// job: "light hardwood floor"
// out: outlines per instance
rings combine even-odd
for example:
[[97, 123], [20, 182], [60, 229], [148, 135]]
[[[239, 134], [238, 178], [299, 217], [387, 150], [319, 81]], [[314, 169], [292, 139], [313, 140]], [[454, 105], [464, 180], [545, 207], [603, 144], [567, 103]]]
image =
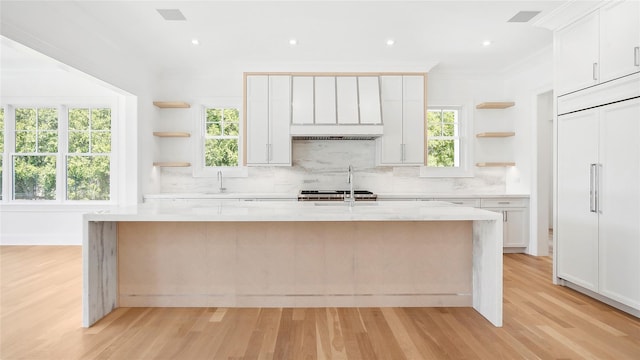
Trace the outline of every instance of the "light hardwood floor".
[[614, 359], [640, 359], [640, 320], [568, 289], [551, 285], [551, 259], [517, 254], [504, 255], [504, 328], [496, 328], [470, 308], [322, 308], [318, 309], [126, 308], [118, 309], [89, 329], [81, 329], [81, 247], [0, 247], [1, 306], [0, 321], [1, 332], [0, 359], [309, 359]]

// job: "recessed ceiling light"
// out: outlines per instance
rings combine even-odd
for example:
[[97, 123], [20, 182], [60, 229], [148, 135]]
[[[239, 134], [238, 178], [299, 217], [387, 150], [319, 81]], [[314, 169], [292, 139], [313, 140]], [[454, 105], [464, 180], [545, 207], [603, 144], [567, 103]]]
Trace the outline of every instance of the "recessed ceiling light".
[[482, 45], [486, 47], [491, 45], [492, 43], [491, 41], [487, 40], [486, 40], [482, 42]]
[[194, 39], [191, 40], [191, 43], [194, 45], [199, 45], [199, 40], [194, 38]]
[[393, 46], [395, 43], [396, 42], [392, 39], [390, 39], [386, 41], [386, 45], [389, 46]]
[[295, 39], [290, 39], [289, 42], [289, 44], [293, 46], [297, 45], [297, 40]]

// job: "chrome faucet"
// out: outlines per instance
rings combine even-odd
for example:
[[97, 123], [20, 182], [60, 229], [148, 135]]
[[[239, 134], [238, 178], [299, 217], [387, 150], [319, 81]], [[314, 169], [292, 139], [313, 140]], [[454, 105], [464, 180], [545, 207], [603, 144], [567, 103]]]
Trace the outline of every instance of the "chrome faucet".
[[350, 206], [353, 206], [355, 202], [354, 187], [354, 180], [353, 169], [351, 165], [351, 163], [348, 167], [348, 182], [350, 186], [349, 193], [349, 197], [347, 201], [348, 201]]
[[217, 174], [217, 178], [219, 183], [219, 193], [221, 193], [225, 191], [227, 189], [223, 187], [223, 174], [221, 170], [218, 170]]

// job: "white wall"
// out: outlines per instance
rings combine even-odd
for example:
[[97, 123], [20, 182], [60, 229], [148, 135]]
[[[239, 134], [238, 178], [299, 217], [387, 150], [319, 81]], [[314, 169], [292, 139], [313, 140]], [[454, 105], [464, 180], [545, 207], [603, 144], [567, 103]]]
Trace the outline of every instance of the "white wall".
[[[386, 192], [466, 193], [503, 194], [505, 190], [505, 169], [474, 169], [476, 176], [469, 178], [418, 178], [419, 167], [375, 167], [375, 141], [293, 141], [293, 166], [289, 168], [275, 167], [250, 167], [248, 178], [225, 178], [225, 186], [229, 192], [296, 192], [301, 189], [346, 187], [344, 172], [350, 162], [357, 171], [357, 186], [381, 193]], [[190, 73], [175, 73], [161, 77], [159, 82], [162, 99], [188, 101], [193, 105], [191, 109], [157, 110], [156, 130], [188, 131], [195, 135], [199, 124], [200, 104], [217, 100], [226, 103], [233, 102], [242, 105], [242, 73], [229, 71], [222, 74], [206, 72], [201, 75]], [[472, 130], [476, 114], [474, 107], [477, 102], [488, 101], [503, 97], [503, 79], [492, 74], [454, 74], [439, 72], [436, 68], [428, 74], [427, 100], [429, 105], [463, 105]], [[214, 192], [217, 188], [217, 180], [213, 178], [193, 178], [191, 169], [162, 168], [160, 175], [160, 193], [185, 193]], [[153, 144], [141, 147], [141, 152], [149, 152], [154, 148], [160, 150], [154, 154], [156, 160], [173, 161], [194, 161], [195, 137], [187, 139], [152, 139], [152, 143], [147, 143], [144, 134], [140, 134], [141, 144]], [[327, 71], [326, 67], [294, 68], [298, 71]], [[471, 147], [475, 146], [475, 139], [471, 130], [469, 140]], [[339, 71], [354, 70], [348, 67], [335, 70]], [[410, 71], [415, 69], [394, 69], [398, 71]], [[375, 69], [366, 69], [373, 71], [383, 71]]]
[[[127, 113], [127, 97], [82, 74], [54, 66], [39, 70], [35, 69], [20, 71], [4, 68], [0, 71], [0, 87], [2, 91], [0, 102], [7, 104], [25, 103], [35, 105], [40, 101], [50, 101], [54, 103], [61, 101], [73, 101], [81, 104], [84, 99], [104, 101], [117, 104], [114, 140], [118, 149], [119, 158], [117, 162], [118, 169], [113, 169], [117, 174], [117, 195], [114, 204], [123, 204], [136, 202], [137, 194], [131, 191], [137, 187], [134, 176], [133, 181], [126, 175], [132, 171], [125, 168], [129, 163], [124, 160], [131, 147], [131, 141], [127, 142], [127, 135], [132, 130], [127, 127], [126, 119], [132, 115]], [[48, 245], [67, 244], [74, 244], [78, 245], [82, 243], [82, 214], [90, 211], [94, 211], [105, 206], [88, 206], [45, 204], [4, 204], [0, 208], [0, 245], [25, 244], [44, 244]]]
[[540, 241], [546, 241], [546, 236], [538, 237], [538, 176], [538, 154], [537, 150], [538, 136], [538, 95], [552, 90], [553, 82], [553, 55], [551, 45], [536, 54], [508, 70], [505, 81], [505, 92], [512, 95], [515, 102], [514, 111], [514, 117], [517, 146], [514, 147], [516, 166], [508, 171], [506, 179], [506, 193], [530, 193], [530, 245], [526, 252], [533, 255], [544, 255], [547, 247], [542, 245]]

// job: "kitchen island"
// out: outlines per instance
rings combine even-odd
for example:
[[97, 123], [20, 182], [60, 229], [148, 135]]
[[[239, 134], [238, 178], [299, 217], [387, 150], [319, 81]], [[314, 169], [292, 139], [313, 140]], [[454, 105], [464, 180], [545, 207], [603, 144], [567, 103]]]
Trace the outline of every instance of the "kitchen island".
[[345, 203], [284, 202], [274, 201], [246, 202], [214, 202], [209, 203], [147, 204], [84, 215], [83, 270], [83, 326], [88, 327], [118, 307], [154, 306], [231, 307], [334, 307], [367, 306], [419, 307], [430, 306], [471, 306], [496, 326], [502, 326], [502, 216], [492, 212], [440, 202], [356, 202], [352, 207]]

